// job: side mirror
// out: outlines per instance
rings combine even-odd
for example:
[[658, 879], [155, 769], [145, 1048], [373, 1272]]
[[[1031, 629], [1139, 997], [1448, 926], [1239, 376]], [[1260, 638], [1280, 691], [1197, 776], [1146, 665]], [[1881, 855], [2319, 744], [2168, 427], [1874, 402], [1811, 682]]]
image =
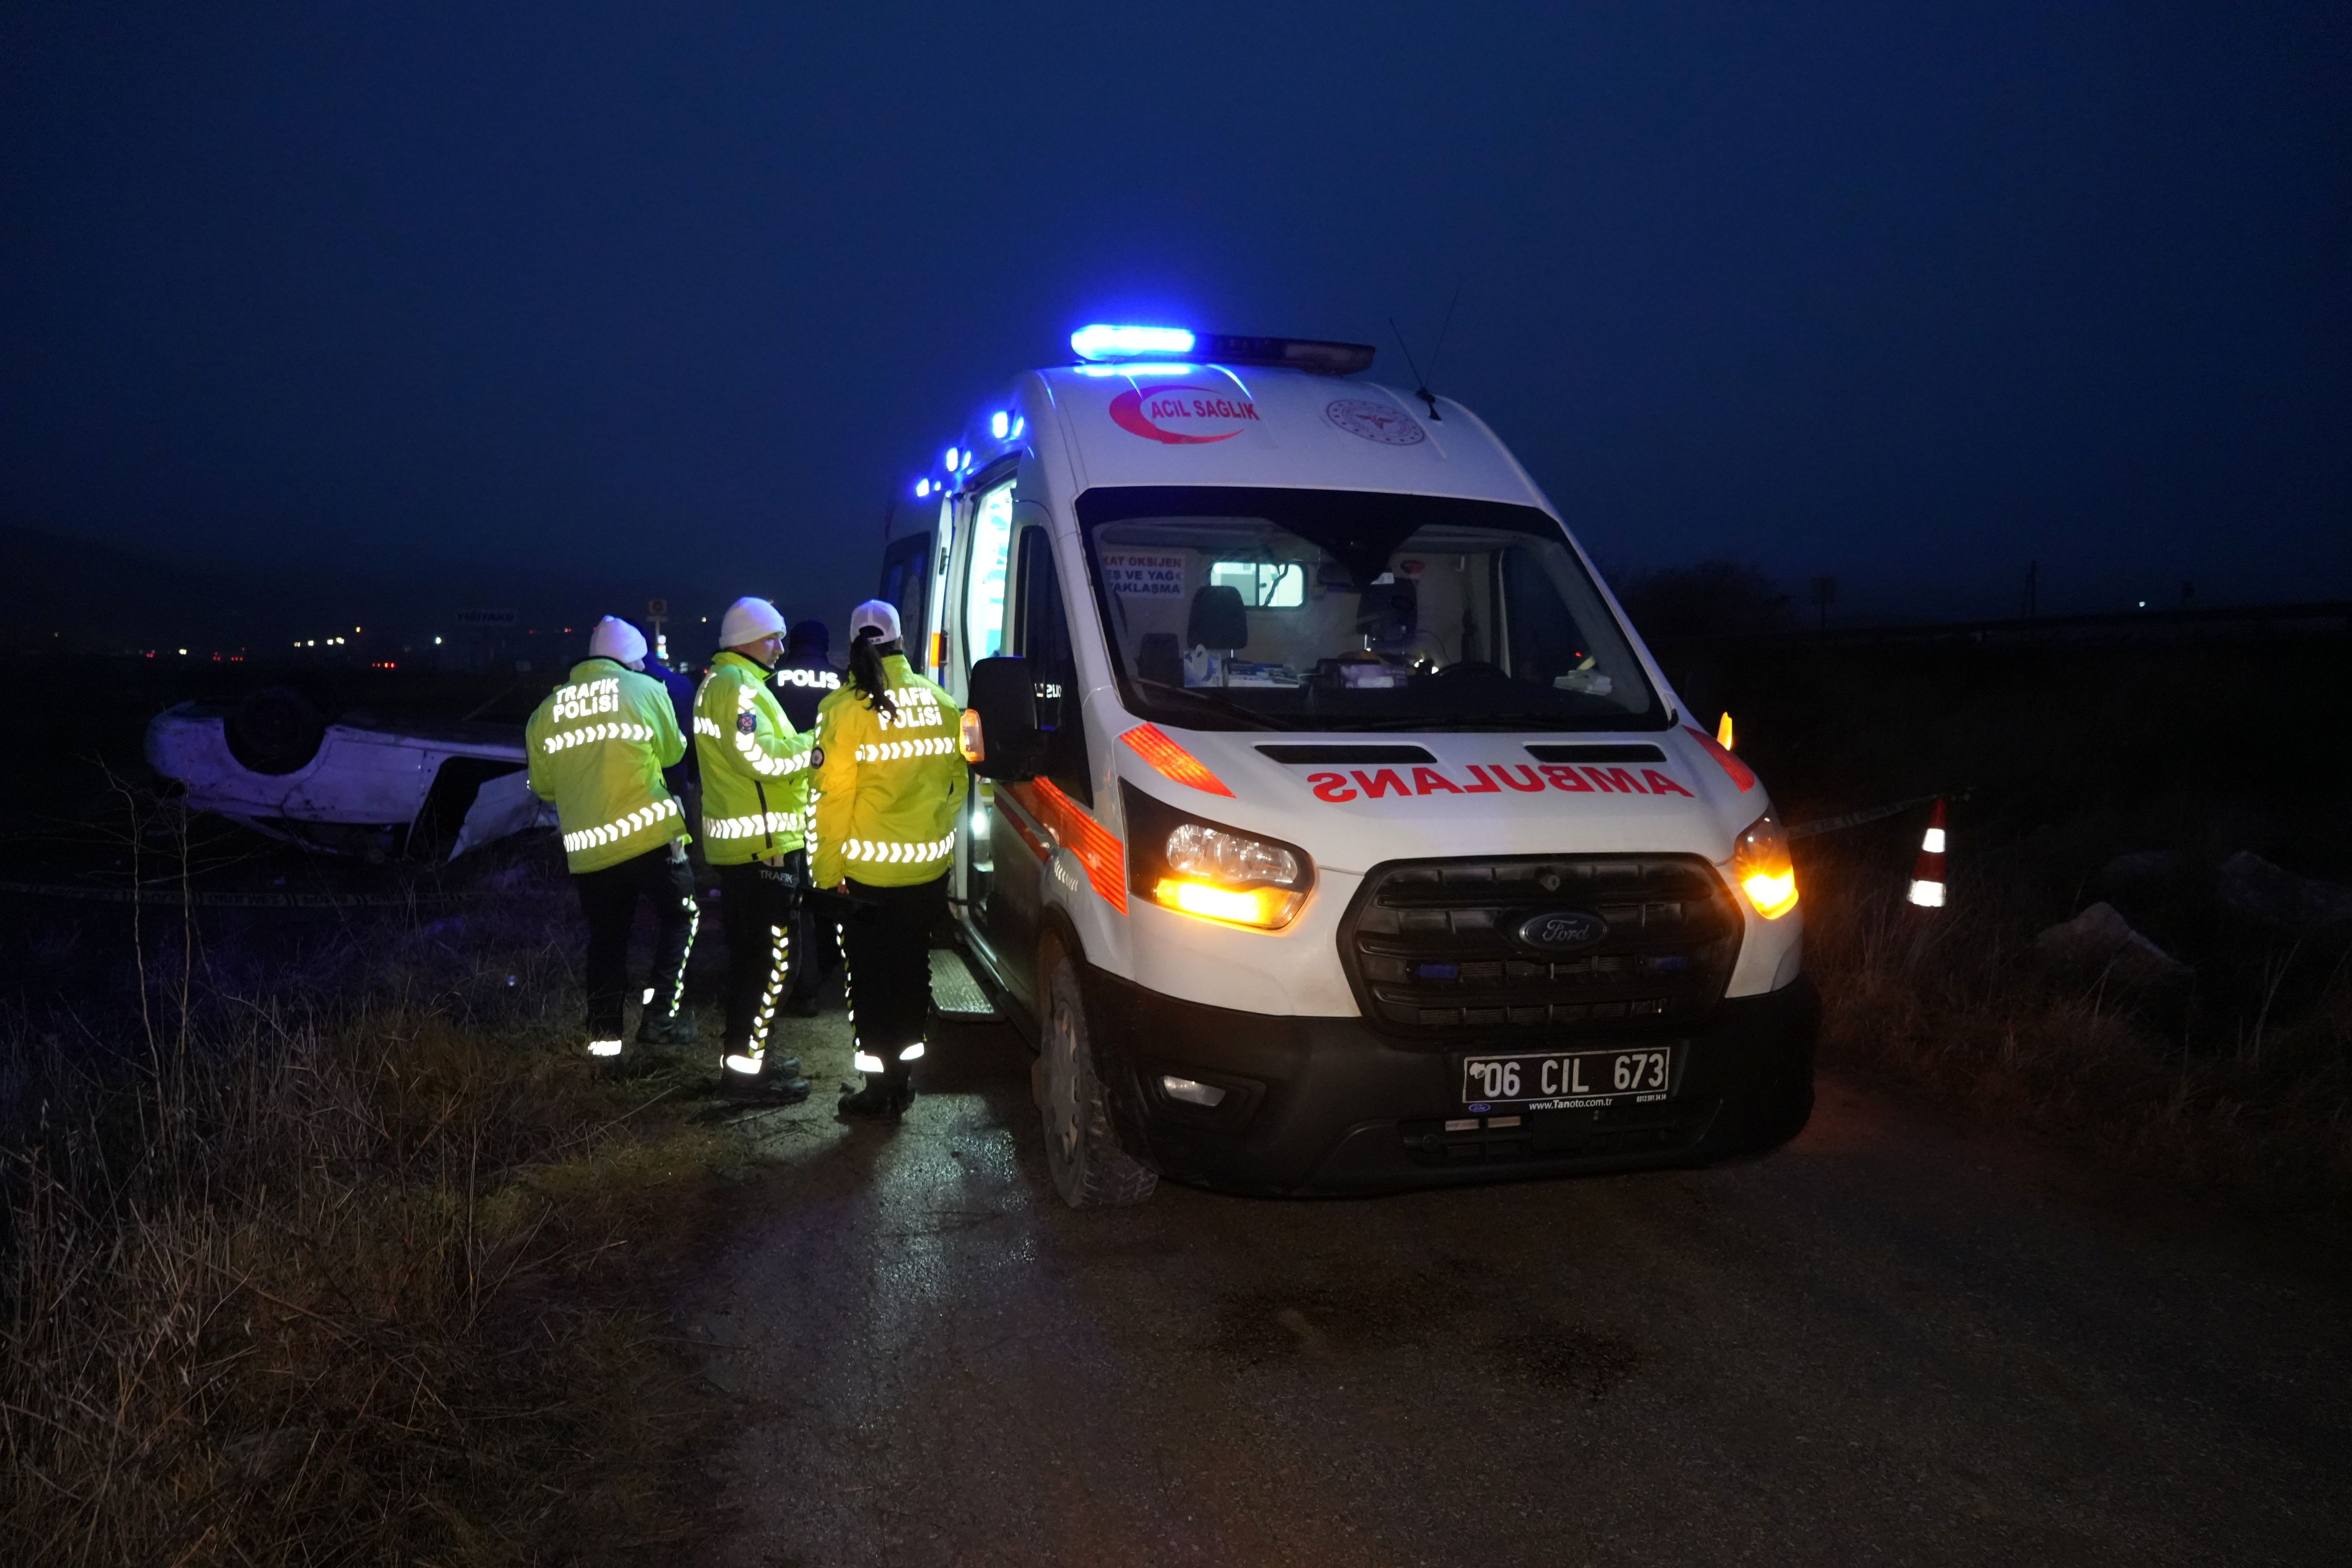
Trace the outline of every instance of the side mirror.
[[1011, 782], [1031, 779], [1046, 769], [1046, 735], [1038, 726], [1032, 675], [1026, 660], [1013, 656], [996, 656], [977, 661], [970, 672], [968, 708], [980, 718], [982, 757], [971, 767], [982, 778]]

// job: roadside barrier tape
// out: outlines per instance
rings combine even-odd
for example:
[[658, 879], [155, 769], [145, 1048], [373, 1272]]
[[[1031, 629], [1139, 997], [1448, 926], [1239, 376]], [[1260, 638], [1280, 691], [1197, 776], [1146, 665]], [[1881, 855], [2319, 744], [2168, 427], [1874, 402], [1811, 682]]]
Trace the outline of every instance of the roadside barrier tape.
[[485, 896], [479, 892], [423, 893], [399, 896], [299, 894], [241, 894], [163, 888], [150, 889], [106, 888], [0, 880], [0, 894], [14, 894], [88, 901], [158, 905], [261, 908], [385, 908], [467, 901]]
[[1883, 820], [1938, 800], [1966, 799], [1965, 791], [1952, 794], [1921, 796], [1889, 804], [1791, 826], [1786, 831], [1792, 841], [1836, 831]]

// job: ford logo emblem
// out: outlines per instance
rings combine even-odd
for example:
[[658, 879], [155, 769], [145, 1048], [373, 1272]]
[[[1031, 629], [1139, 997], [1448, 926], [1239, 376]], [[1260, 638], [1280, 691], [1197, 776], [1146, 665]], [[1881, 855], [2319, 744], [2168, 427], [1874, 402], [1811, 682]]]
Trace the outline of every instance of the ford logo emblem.
[[1570, 953], [1594, 946], [1605, 940], [1609, 934], [1609, 925], [1601, 915], [1590, 910], [1573, 909], [1544, 912], [1529, 916], [1518, 925], [1516, 935], [1519, 943], [1532, 950], [1548, 953]]

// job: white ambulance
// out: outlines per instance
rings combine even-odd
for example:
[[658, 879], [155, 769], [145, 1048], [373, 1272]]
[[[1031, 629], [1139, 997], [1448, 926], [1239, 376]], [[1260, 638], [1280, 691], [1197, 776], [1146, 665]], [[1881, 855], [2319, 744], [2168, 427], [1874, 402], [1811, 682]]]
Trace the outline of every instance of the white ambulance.
[[913, 484], [885, 550], [882, 594], [900, 607], [910, 656], [972, 709], [965, 741], [982, 781], [960, 832], [951, 888], [968, 951], [1002, 1008], [1039, 1049], [1033, 1079], [1056, 1187], [1072, 1205], [1139, 1201], [1161, 1176], [1227, 1189], [1320, 1194], [1695, 1162], [1772, 1148], [1807, 1121], [1818, 1004], [1801, 971], [1801, 915], [1784, 836], [1758, 778], [1685, 711], [1550, 504], [1490, 429], [1459, 403], [1363, 381], [1368, 347], [1096, 326], [1073, 335], [1078, 363], [1026, 373]]

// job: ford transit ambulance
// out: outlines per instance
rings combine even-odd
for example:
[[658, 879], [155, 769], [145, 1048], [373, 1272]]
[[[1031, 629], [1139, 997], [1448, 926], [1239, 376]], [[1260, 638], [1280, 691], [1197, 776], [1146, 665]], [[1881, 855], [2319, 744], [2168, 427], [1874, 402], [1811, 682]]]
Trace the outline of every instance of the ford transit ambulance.
[[1759, 779], [1685, 710], [1559, 515], [1492, 431], [1458, 402], [1358, 379], [1374, 355], [1362, 346], [1100, 326], [1073, 335], [1077, 363], [1026, 373], [921, 476], [891, 522], [880, 591], [899, 607], [910, 657], [969, 706], [962, 745], [981, 779], [954, 841], [952, 894], [966, 948], [1000, 1005], [1039, 1049], [1033, 1079], [1055, 1186], [1074, 1206], [1139, 1201], [1161, 1176], [1228, 1189], [1321, 1194], [1695, 1162], [1772, 1148], [1808, 1119], [1818, 1004], [1801, 971], [1801, 914], [1785, 839]]

